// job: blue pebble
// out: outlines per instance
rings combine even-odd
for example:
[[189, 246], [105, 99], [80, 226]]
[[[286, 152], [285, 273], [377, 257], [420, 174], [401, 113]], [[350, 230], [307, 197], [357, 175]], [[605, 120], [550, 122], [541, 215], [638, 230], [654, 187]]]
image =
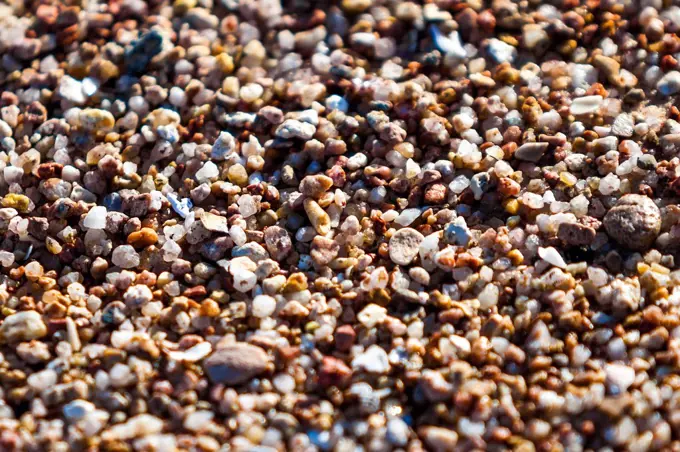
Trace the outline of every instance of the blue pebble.
[[161, 52], [163, 43], [163, 37], [157, 30], [151, 30], [135, 42], [131, 50], [127, 52], [125, 60], [126, 62], [128, 72], [138, 74], [144, 72], [154, 56]]
[[185, 218], [190, 212], [193, 205], [192, 201], [188, 198], [179, 199], [176, 194], [172, 193], [168, 193], [167, 198], [170, 203], [173, 210], [183, 218]]
[[308, 432], [308, 436], [311, 442], [316, 446], [322, 450], [329, 450], [332, 448], [332, 444], [330, 432], [324, 431], [312, 430]]
[[311, 270], [313, 267], [313, 261], [310, 255], [308, 255], [302, 254], [304, 255], [300, 255], [300, 258], [298, 264], [298, 268], [303, 271]]
[[466, 246], [470, 240], [470, 236], [469, 231], [466, 226], [462, 218], [458, 218], [450, 223], [445, 227], [444, 234], [444, 238], [446, 242], [452, 244], [462, 246]]
[[319, 173], [322, 169], [321, 164], [317, 161], [313, 161], [308, 165], [307, 169], [307, 173], [310, 174], [314, 174]]
[[338, 95], [332, 95], [327, 98], [326, 103], [326, 107], [330, 110], [338, 110], [343, 112], [347, 112], [349, 108], [349, 104], [346, 99]]
[[105, 196], [103, 200], [104, 205], [108, 211], [116, 211], [120, 212], [122, 209], [122, 198], [116, 191]]

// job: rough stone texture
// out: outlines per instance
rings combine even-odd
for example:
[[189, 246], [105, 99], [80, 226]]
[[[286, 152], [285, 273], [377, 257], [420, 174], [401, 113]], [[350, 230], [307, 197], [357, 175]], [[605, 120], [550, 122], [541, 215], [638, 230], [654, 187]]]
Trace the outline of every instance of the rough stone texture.
[[563, 223], [559, 226], [558, 235], [559, 239], [563, 241], [566, 244], [572, 246], [586, 246], [591, 244], [595, 239], [596, 233], [595, 229], [589, 226], [577, 223]]
[[11, 315], [5, 318], [3, 322], [0, 326], [0, 340], [5, 342], [14, 343], [20, 341], [27, 341], [44, 337], [47, 333], [47, 328], [40, 314], [35, 311], [23, 311]]
[[399, 230], [390, 238], [389, 245], [389, 254], [392, 261], [397, 264], [402, 265], [409, 265], [418, 254], [420, 244], [425, 237], [417, 231], [411, 228], [404, 228]]
[[613, 208], [608, 211], [604, 218], [603, 223], [608, 235], [624, 247], [634, 250], [646, 250], [652, 245], [659, 234], [661, 225], [661, 218], [659, 209], [651, 199], [642, 195], [630, 194], [622, 197]]

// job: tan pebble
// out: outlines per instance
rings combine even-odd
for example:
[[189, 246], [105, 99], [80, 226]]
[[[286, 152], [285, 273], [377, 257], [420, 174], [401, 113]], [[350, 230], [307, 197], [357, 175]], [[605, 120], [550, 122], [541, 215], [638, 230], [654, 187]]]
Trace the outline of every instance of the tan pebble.
[[304, 208], [311, 223], [318, 233], [324, 235], [330, 232], [331, 225], [331, 221], [329, 216], [317, 202], [309, 198], [304, 200]]
[[132, 232], [127, 239], [127, 243], [136, 247], [145, 247], [153, 244], [157, 242], [158, 238], [157, 233], [153, 229], [144, 227], [139, 231]]

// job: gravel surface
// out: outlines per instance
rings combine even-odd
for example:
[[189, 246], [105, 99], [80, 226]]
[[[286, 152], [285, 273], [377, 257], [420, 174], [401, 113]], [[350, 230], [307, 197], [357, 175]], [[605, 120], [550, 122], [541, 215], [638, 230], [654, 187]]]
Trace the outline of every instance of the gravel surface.
[[680, 450], [680, 271], [675, 261], [680, 249], [680, 5], [662, 0], [513, 1], [287, 0], [6, 0], [0, 8], [0, 451], [237, 451], [490, 451]]

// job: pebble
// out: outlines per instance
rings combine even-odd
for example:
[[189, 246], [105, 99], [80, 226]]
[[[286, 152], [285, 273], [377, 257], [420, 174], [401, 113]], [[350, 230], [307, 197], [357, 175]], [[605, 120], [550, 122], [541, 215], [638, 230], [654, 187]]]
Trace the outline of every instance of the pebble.
[[625, 392], [635, 382], [635, 370], [631, 367], [621, 364], [612, 363], [605, 366], [606, 379], [609, 384], [616, 387], [616, 390], [620, 392]]
[[115, 440], [128, 440], [139, 437], [144, 437], [159, 433], [163, 430], [164, 423], [161, 419], [149, 414], [139, 414], [128, 419], [124, 422], [113, 426], [102, 433], [102, 438], [108, 441]]
[[634, 132], [634, 128], [635, 124], [632, 115], [626, 113], [622, 113], [616, 117], [611, 129], [612, 133], [618, 136], [625, 137], [629, 137], [633, 136]]
[[124, 295], [124, 301], [127, 306], [131, 308], [139, 308], [143, 306], [149, 302], [153, 299], [153, 294], [147, 286], [143, 285], [134, 285], [127, 289]]
[[594, 57], [593, 62], [596, 67], [603, 72], [609, 81], [616, 86], [623, 86], [623, 82], [620, 73], [620, 63], [613, 58], [603, 55], [598, 55]]
[[455, 31], [451, 32], [448, 36], [444, 36], [436, 25], [431, 24], [428, 29], [437, 49], [447, 55], [450, 55], [456, 58], [462, 59], [467, 57], [467, 53], [463, 47], [459, 34]]
[[188, 198], [184, 198], [180, 199], [176, 194], [172, 193], [168, 193], [166, 196], [172, 207], [175, 212], [183, 218], [187, 217], [191, 211], [193, 205], [192, 201]]
[[344, 352], [349, 350], [355, 342], [356, 337], [356, 333], [351, 325], [342, 325], [337, 328], [334, 336], [337, 349]]
[[352, 361], [352, 368], [355, 370], [363, 370], [370, 373], [381, 374], [387, 373], [391, 368], [387, 354], [384, 349], [376, 345], [372, 345], [364, 352], [356, 356]]
[[219, 174], [219, 170], [216, 165], [212, 161], [207, 161], [200, 170], [197, 171], [195, 175], [196, 179], [199, 183], [210, 182], [211, 179], [216, 178]]
[[408, 209], [405, 209], [400, 213], [397, 216], [393, 221], [403, 227], [408, 226], [414, 222], [422, 213], [420, 208], [412, 208]]
[[586, 246], [591, 244], [595, 241], [596, 235], [595, 229], [586, 225], [575, 223], [561, 223], [558, 229], [558, 238], [570, 246]]
[[553, 247], [539, 247], [538, 252], [539, 256], [548, 263], [556, 267], [563, 268], [563, 269], [567, 267], [567, 265], [563, 258], [557, 250]]
[[363, 12], [372, 6], [372, 2], [369, 0], [342, 0], [341, 5], [343, 9], [348, 13], [353, 14], [357, 14]]
[[278, 226], [269, 226], [264, 233], [264, 237], [267, 249], [272, 258], [277, 261], [281, 261], [290, 254], [293, 246], [292, 242], [288, 233], [286, 230]]
[[110, 112], [104, 110], [88, 108], [81, 111], [79, 117], [79, 123], [86, 131], [92, 131], [102, 129], [111, 129], [115, 124], [115, 120], [113, 116]]
[[89, 229], [98, 229], [100, 230], [106, 228], [107, 209], [102, 206], [94, 206], [88, 213], [83, 221], [83, 226]]
[[111, 259], [113, 264], [122, 268], [133, 268], [139, 265], [140, 259], [139, 255], [132, 246], [128, 245], [121, 245], [114, 249]]
[[184, 351], [177, 350], [175, 351], [166, 351], [169, 358], [177, 361], [192, 362], [196, 362], [200, 361], [206, 357], [210, 354], [212, 350], [212, 345], [208, 342], [201, 342], [195, 345]]
[[77, 422], [81, 420], [87, 416], [87, 414], [95, 410], [95, 405], [88, 401], [84, 400], [75, 400], [64, 406], [63, 411], [64, 416], [71, 422]]
[[321, 236], [317, 236], [312, 240], [312, 244], [310, 254], [315, 264], [319, 266], [325, 266], [331, 263], [337, 256], [340, 250], [340, 244], [333, 240]]
[[395, 263], [399, 265], [409, 265], [418, 254], [420, 245], [424, 239], [423, 235], [414, 229], [410, 228], [403, 228], [394, 233], [389, 242], [389, 251], [390, 259]]
[[83, 105], [87, 100], [83, 83], [67, 75], [61, 78], [57, 91], [60, 97], [76, 105]]
[[549, 36], [544, 29], [540, 25], [532, 24], [528, 24], [523, 27], [522, 34], [523, 42], [525, 47], [529, 49], [543, 48], [549, 41]]
[[491, 38], [488, 42], [486, 49], [490, 57], [498, 64], [506, 62], [513, 62], [517, 54], [517, 50], [512, 46], [496, 38]]
[[28, 341], [41, 338], [47, 335], [48, 331], [46, 326], [40, 314], [35, 311], [32, 310], [28, 311], [23, 311], [10, 315], [5, 318], [0, 326], [0, 340], [6, 343], [13, 343], [21, 341]]
[[659, 209], [651, 199], [642, 195], [628, 194], [619, 199], [614, 207], [608, 211], [604, 218], [603, 224], [609, 236], [623, 246], [635, 250], [645, 250], [652, 246], [660, 231], [661, 225], [661, 218]]
[[315, 229], [319, 234], [324, 235], [330, 232], [331, 224], [330, 216], [321, 208], [317, 202], [308, 198], [304, 200], [304, 208], [310, 222]]
[[666, 96], [669, 96], [680, 92], [680, 72], [676, 71], [670, 71], [658, 80], [656, 87], [660, 93]]
[[533, 162], [538, 162], [545, 153], [549, 147], [549, 143], [537, 142], [535, 143], [526, 143], [521, 146], [517, 149], [515, 153], [515, 157], [520, 160], [528, 161]]
[[311, 124], [292, 119], [286, 119], [276, 130], [275, 135], [280, 138], [287, 139], [297, 138], [304, 141], [309, 140], [313, 137], [316, 130], [315, 126]]
[[409, 434], [409, 430], [408, 426], [402, 419], [398, 418], [394, 418], [387, 421], [386, 432], [386, 437], [389, 442], [393, 445], [399, 447], [407, 446]]
[[7, 251], [0, 251], [0, 264], [4, 267], [11, 267], [15, 260], [15, 254]]
[[381, 323], [386, 319], [387, 315], [387, 310], [383, 307], [379, 306], [375, 304], [368, 304], [362, 311], [358, 313], [357, 318], [361, 324], [368, 328], [372, 328], [377, 325]]
[[257, 277], [255, 273], [249, 270], [245, 269], [241, 267], [237, 267], [230, 271], [233, 276], [233, 285], [236, 290], [242, 293], [246, 293], [251, 291], [257, 283]]
[[330, 95], [326, 100], [326, 107], [330, 110], [337, 110], [343, 112], [347, 112], [349, 108], [349, 103], [344, 97], [337, 95]]
[[594, 95], [590, 96], [586, 96], [577, 98], [573, 100], [570, 106], [570, 113], [574, 115], [584, 115], [591, 114], [597, 112], [600, 108], [603, 102], [603, 97], [599, 95]]
[[461, 246], [467, 246], [471, 238], [470, 232], [464, 218], [460, 217], [456, 217], [452, 222], [447, 224], [444, 230], [444, 240], [448, 243]]
[[211, 231], [225, 233], [225, 234], [229, 232], [229, 228], [227, 224], [227, 218], [207, 212], [203, 212], [200, 218], [201, 223], [206, 230]]
[[269, 360], [266, 352], [259, 347], [249, 344], [239, 342], [219, 349], [203, 361], [203, 368], [210, 379], [215, 383], [219, 383], [227, 385], [239, 385], [262, 373], [266, 370]]
[[195, 432], [199, 432], [208, 428], [213, 419], [215, 414], [211, 411], [205, 410], [198, 410], [187, 415], [183, 423], [183, 427], [188, 430]]
[[304, 177], [300, 183], [299, 189], [302, 194], [306, 196], [317, 198], [321, 196], [329, 190], [333, 185], [333, 181], [331, 178], [324, 175], [316, 175]]
[[137, 74], [143, 72], [150, 63], [154, 56], [160, 53], [163, 43], [163, 37], [157, 30], [151, 30], [140, 37], [125, 55], [125, 61], [128, 72]]
[[54, 386], [57, 382], [58, 376], [54, 370], [50, 369], [45, 369], [38, 372], [31, 374], [27, 379], [27, 383], [30, 388], [38, 392], [42, 392], [49, 388]]
[[226, 159], [229, 155], [235, 151], [237, 145], [233, 135], [226, 131], [222, 131], [215, 142], [212, 147], [211, 154], [211, 158], [217, 160], [222, 160]]
[[258, 212], [259, 208], [258, 203], [256, 198], [250, 195], [242, 195], [238, 201], [239, 210], [241, 214], [244, 218], [248, 218], [254, 215]]
[[419, 434], [424, 440], [425, 444], [431, 448], [434, 452], [443, 452], [453, 450], [456, 446], [458, 442], [458, 436], [455, 431], [441, 427], [429, 426], [425, 426], [420, 429]]
[[271, 316], [274, 312], [276, 308], [276, 300], [268, 295], [258, 295], [253, 299], [252, 306], [252, 312], [254, 317], [261, 318], [265, 318]]
[[563, 122], [561, 117], [556, 110], [551, 110], [540, 115], [537, 122], [537, 126], [540, 128], [543, 128], [549, 131], [556, 131], [560, 129]]

